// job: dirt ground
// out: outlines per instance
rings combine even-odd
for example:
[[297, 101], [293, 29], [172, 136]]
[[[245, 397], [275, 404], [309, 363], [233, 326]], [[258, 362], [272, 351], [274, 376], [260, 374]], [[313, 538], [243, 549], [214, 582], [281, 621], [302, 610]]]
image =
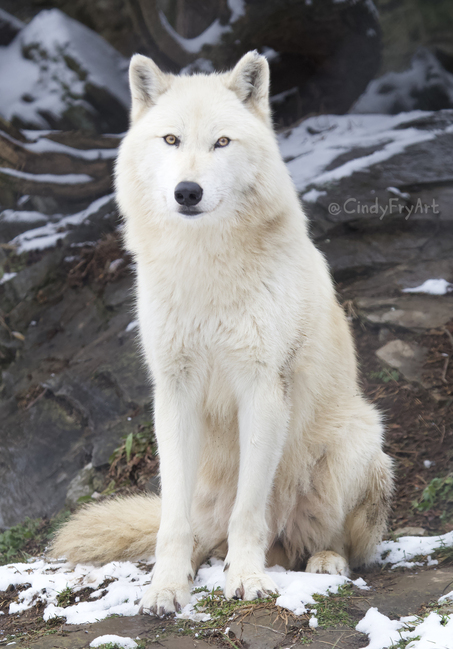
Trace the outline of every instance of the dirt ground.
[[[453, 443], [452, 409], [453, 403], [453, 363], [449, 364], [444, 376], [445, 359], [452, 355], [453, 345], [449, 336], [442, 330], [432, 330], [429, 335], [390, 332], [386, 342], [394, 338], [415, 340], [429, 349], [425, 365], [425, 373], [436, 382], [436, 392], [441, 391], [442, 401], [435, 400], [427, 390], [400, 377], [396, 380], [391, 372], [387, 374], [375, 354], [376, 349], [383, 344], [379, 339], [379, 331], [356, 319], [353, 324], [364, 391], [383, 413], [386, 425], [385, 450], [394, 459], [396, 480], [395, 491], [389, 525], [390, 530], [411, 526], [423, 527], [431, 534], [448, 532], [453, 529], [453, 503], [439, 503], [439, 507], [421, 513], [413, 507], [413, 501], [418, 501], [423, 490], [433, 478], [446, 475], [452, 471]], [[453, 331], [453, 320], [446, 326], [451, 335]], [[425, 459], [432, 463], [429, 468], [424, 466]]]

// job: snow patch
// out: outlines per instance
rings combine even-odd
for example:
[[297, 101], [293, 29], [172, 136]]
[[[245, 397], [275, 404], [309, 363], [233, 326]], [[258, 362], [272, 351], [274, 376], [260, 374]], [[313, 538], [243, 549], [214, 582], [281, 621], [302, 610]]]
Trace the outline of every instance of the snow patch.
[[67, 184], [81, 184], [94, 181], [94, 179], [90, 176], [86, 174], [34, 174], [4, 167], [0, 167], [0, 173], [33, 182], [42, 183]]
[[[114, 614], [125, 616], [137, 615], [140, 600], [151, 581], [150, 572], [154, 559], [150, 558], [147, 562], [138, 563], [124, 562], [113, 562], [101, 567], [82, 565], [73, 566], [62, 560], [54, 561], [34, 560], [27, 563], [17, 563], [0, 567], [0, 591], [5, 591], [10, 584], [17, 585], [29, 584], [28, 588], [20, 592], [16, 601], [10, 604], [9, 614], [17, 614], [32, 607], [38, 600], [45, 604], [43, 616], [46, 621], [54, 617], [65, 617], [68, 624], [91, 623]], [[353, 582], [344, 576], [289, 571], [277, 566], [265, 570], [278, 586], [279, 595], [275, 603], [301, 616], [309, 610], [313, 621], [317, 616], [316, 603], [313, 597], [315, 593], [325, 595], [336, 593], [341, 585], [351, 583], [360, 588], [368, 588], [362, 577]], [[453, 531], [442, 536], [430, 537], [403, 537], [396, 541], [386, 541], [380, 544], [376, 559], [381, 563], [396, 564], [402, 560], [407, 561], [419, 554], [428, 554], [437, 548], [453, 545]], [[194, 589], [204, 588], [204, 592], [192, 592], [191, 602], [175, 617], [197, 621], [206, 621], [210, 615], [194, 607], [207, 591], [225, 587], [224, 563], [217, 559], [212, 559], [209, 563], [201, 566], [195, 580]], [[364, 619], [360, 621], [357, 629], [370, 635], [370, 647], [378, 649], [390, 646], [392, 639], [399, 639], [398, 630], [407, 629], [407, 622], [416, 618], [402, 618], [398, 621], [391, 621], [374, 609], [370, 609]], [[452, 621], [441, 629], [438, 618], [433, 618], [417, 624], [417, 633], [410, 638], [420, 635], [427, 638], [432, 631], [434, 638], [443, 638], [444, 628], [452, 629]], [[58, 606], [58, 594], [68, 588], [75, 594], [88, 587], [93, 588], [89, 601], [77, 602], [65, 608]], [[439, 599], [439, 603], [453, 600], [453, 591]], [[453, 649], [453, 645], [439, 643], [439, 647], [449, 647]], [[381, 556], [384, 551], [388, 553], [384, 560]], [[425, 644], [413, 646], [423, 649]], [[110, 583], [103, 585], [107, 579]]]
[[427, 279], [424, 283], [417, 287], [411, 288], [402, 289], [402, 292], [409, 293], [424, 293], [434, 295], [445, 295], [449, 293], [453, 292], [453, 283], [448, 282], [444, 279]]
[[386, 649], [393, 646], [401, 640], [408, 641], [407, 647], [411, 649], [453, 649], [453, 616], [441, 616], [433, 611], [424, 619], [413, 616], [402, 617], [398, 620], [391, 620], [386, 616], [378, 612], [376, 608], [372, 607], [367, 612], [365, 616], [356, 626], [356, 630], [369, 635], [369, 643], [365, 649]]
[[391, 620], [386, 616], [380, 613], [376, 607], [371, 607], [367, 612], [365, 616], [356, 626], [356, 630], [369, 636], [370, 642], [366, 649], [383, 649], [392, 645], [401, 640], [400, 629], [405, 625], [399, 620]]
[[139, 322], [136, 320], [135, 320], [129, 323], [124, 331], [129, 332], [134, 330], [139, 326]]
[[424, 537], [417, 537], [413, 536], [401, 537], [396, 541], [382, 541], [378, 546], [376, 552], [375, 559], [378, 563], [385, 564], [387, 563], [395, 565], [403, 562], [407, 562], [406, 568], [421, 565], [416, 562], [408, 563], [413, 559], [418, 556], [430, 555], [435, 549], [453, 546], [453, 531], [440, 536]]
[[48, 216], [36, 211], [16, 210], [11, 209], [7, 209], [0, 213], [0, 221], [11, 223], [29, 223], [31, 224], [48, 220], [49, 218]]
[[124, 649], [134, 649], [139, 646], [132, 638], [119, 636], [117, 635], [107, 634], [96, 638], [91, 642], [89, 646], [95, 648], [107, 644], [111, 643], [115, 645]]
[[313, 189], [303, 194], [302, 199], [306, 202], [310, 202], [314, 203], [317, 202], [318, 198], [326, 195], [328, 193], [327, 192], [314, 189]]
[[0, 285], [1, 285], [9, 281], [14, 278], [17, 274], [16, 272], [7, 272], [3, 274], [3, 275], [0, 279]]

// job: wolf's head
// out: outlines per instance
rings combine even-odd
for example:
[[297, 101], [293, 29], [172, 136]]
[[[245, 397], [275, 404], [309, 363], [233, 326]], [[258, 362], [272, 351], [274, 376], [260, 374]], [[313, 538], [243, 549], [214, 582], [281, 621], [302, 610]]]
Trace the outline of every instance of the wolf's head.
[[153, 220], [197, 222], [230, 221], [251, 208], [252, 203], [262, 206], [274, 199], [272, 188], [282, 182], [286, 184], [287, 174], [279, 153], [271, 123], [269, 104], [269, 69], [266, 59], [255, 52], [249, 52], [240, 60], [232, 71], [221, 74], [178, 76], [163, 73], [152, 60], [140, 55], [132, 57], [130, 68], [130, 83], [132, 99], [131, 127], [122, 145], [117, 166], [117, 192], [121, 209], [128, 218], [134, 210], [131, 204], [132, 194]]

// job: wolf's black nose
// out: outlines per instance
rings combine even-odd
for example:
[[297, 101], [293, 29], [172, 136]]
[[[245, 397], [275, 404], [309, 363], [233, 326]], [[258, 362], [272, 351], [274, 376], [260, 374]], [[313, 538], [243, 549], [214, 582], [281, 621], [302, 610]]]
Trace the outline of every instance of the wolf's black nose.
[[189, 207], [196, 205], [200, 202], [203, 193], [203, 189], [198, 184], [193, 182], [184, 181], [179, 183], [176, 187], [175, 192], [175, 200], [181, 205]]

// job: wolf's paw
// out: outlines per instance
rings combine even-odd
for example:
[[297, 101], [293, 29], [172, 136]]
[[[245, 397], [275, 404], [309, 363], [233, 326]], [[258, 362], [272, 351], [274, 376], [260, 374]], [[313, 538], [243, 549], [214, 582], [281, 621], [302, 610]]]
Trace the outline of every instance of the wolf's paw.
[[225, 597], [229, 599], [240, 599], [248, 601], [260, 598], [264, 598], [270, 595], [278, 592], [277, 587], [271, 578], [263, 573], [251, 574], [232, 573], [230, 568], [228, 572], [225, 590]]
[[338, 554], [332, 551], [322, 551], [313, 555], [308, 562], [305, 571], [311, 573], [317, 573], [336, 574], [345, 576], [349, 576], [349, 567], [345, 558]]
[[169, 584], [165, 587], [161, 588], [157, 585], [152, 585], [144, 594], [140, 602], [139, 612], [162, 616], [167, 614], [181, 611], [183, 607], [189, 603], [190, 599], [190, 590], [187, 582], [184, 584]]

